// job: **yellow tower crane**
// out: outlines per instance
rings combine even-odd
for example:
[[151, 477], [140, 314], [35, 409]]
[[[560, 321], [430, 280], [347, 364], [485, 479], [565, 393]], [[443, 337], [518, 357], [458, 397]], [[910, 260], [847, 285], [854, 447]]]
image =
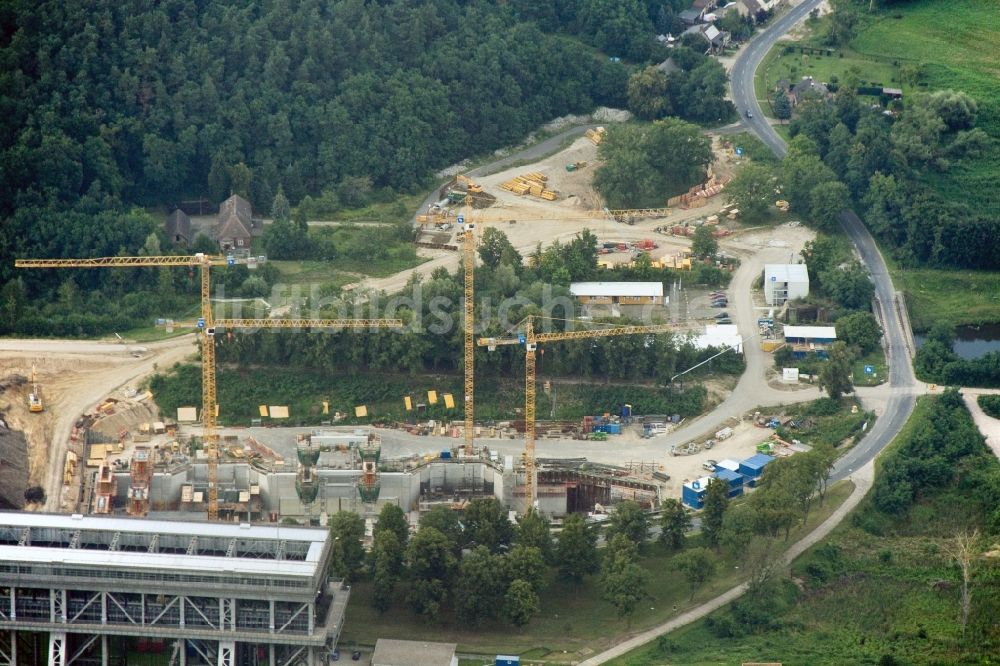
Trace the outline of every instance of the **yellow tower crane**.
[[526, 510], [534, 505], [537, 489], [535, 455], [535, 398], [536, 394], [535, 377], [535, 357], [538, 343], [580, 339], [588, 339], [626, 335], [663, 333], [676, 330], [676, 325], [670, 324], [639, 326], [612, 326], [608, 328], [544, 333], [536, 333], [534, 327], [535, 317], [529, 316], [515, 328], [523, 328], [523, 332], [514, 338], [478, 338], [477, 346], [485, 346], [492, 350], [501, 345], [525, 345], [525, 457]]
[[199, 267], [201, 275], [201, 318], [198, 323], [201, 331], [203, 398], [202, 415], [203, 433], [209, 465], [209, 519], [217, 519], [217, 457], [215, 428], [216, 404], [214, 329], [210, 300], [210, 266], [233, 265], [237, 262], [233, 257], [216, 256], [199, 253], [194, 255], [130, 257], [111, 257], [68, 259], [15, 259], [15, 268], [97, 268], [120, 267]]
[[215, 350], [215, 337], [216, 327], [235, 328], [398, 328], [403, 326], [402, 320], [356, 319], [320, 320], [298, 319], [214, 319], [211, 307], [210, 290], [210, 265], [233, 265], [238, 262], [234, 258], [199, 254], [189, 256], [132, 257], [110, 257], [87, 259], [15, 259], [15, 268], [80, 268], [178, 266], [201, 267], [201, 318], [195, 323], [201, 334], [203, 399], [202, 410], [203, 436], [208, 462], [208, 482], [209, 486], [208, 513], [209, 520], [218, 520], [218, 492], [217, 477], [218, 453], [216, 429], [217, 407]]
[[464, 450], [467, 456], [472, 455], [474, 451], [474, 336], [475, 311], [474, 304], [475, 222], [466, 222], [465, 216], [458, 216], [458, 223], [462, 225], [463, 243], [464, 292], [464, 316], [463, 320], [464, 334]]

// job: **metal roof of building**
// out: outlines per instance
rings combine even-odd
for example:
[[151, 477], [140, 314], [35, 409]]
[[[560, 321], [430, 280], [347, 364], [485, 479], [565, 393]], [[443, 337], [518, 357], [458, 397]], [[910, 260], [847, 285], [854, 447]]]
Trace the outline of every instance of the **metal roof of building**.
[[[701, 492], [707, 490], [708, 485], [712, 478], [709, 475], [683, 483], [684, 486], [692, 490]], [[695, 484], [698, 484], [696, 488]]]
[[195, 573], [234, 573], [265, 576], [284, 576], [309, 578], [316, 574], [320, 552], [311, 549], [306, 561], [262, 559], [242, 557], [223, 558], [219, 557], [168, 553], [152, 553], [128, 551], [91, 550], [49, 547], [0, 545], [0, 561], [25, 563], [71, 565], [86, 567], [97, 567], [108, 570], [123, 568], [132, 571], [144, 570]]
[[731, 459], [725, 459], [716, 463], [716, 468], [726, 469], [734, 472], [738, 472], [739, 468], [739, 463]]
[[706, 325], [704, 334], [690, 336], [691, 343], [698, 349], [703, 349], [711, 347], [721, 348], [725, 347], [734, 348], [737, 353], [742, 353], [742, 339], [735, 324], [726, 324], [722, 325]]
[[451, 666], [454, 660], [457, 643], [443, 643], [389, 639], [379, 638], [376, 643], [371, 662], [372, 666]]
[[742, 475], [735, 471], [723, 468], [718, 470], [713, 474], [716, 478], [727, 482], [735, 480], [742, 480]]
[[776, 277], [775, 281], [780, 282], [807, 283], [809, 282], [807, 266], [804, 264], [766, 264], [764, 268], [765, 277], [765, 281], [771, 281], [771, 277]]
[[72, 565], [97, 568], [220, 574], [235, 573], [264, 576], [312, 577], [324, 566], [323, 558], [329, 534], [326, 529], [240, 524], [172, 521], [95, 516], [2, 512], [0, 516], [0, 560], [27, 563]]
[[761, 469], [774, 460], [774, 457], [762, 453], [758, 453], [742, 461], [741, 465], [754, 469]]
[[827, 339], [837, 339], [835, 327], [811, 326], [784, 326], [784, 338]]
[[663, 282], [578, 282], [570, 284], [570, 293], [575, 296], [615, 296], [638, 297], [663, 297]]
[[232, 538], [247, 538], [259, 540], [298, 541], [324, 543], [329, 535], [325, 528], [292, 527], [277, 525], [254, 525], [247, 523], [214, 523], [199, 521], [170, 521], [123, 517], [103, 517], [75, 514], [71, 515], [15, 512], [0, 512], [0, 526], [45, 527], [68, 529], [115, 531], [135, 533], [162, 534]]

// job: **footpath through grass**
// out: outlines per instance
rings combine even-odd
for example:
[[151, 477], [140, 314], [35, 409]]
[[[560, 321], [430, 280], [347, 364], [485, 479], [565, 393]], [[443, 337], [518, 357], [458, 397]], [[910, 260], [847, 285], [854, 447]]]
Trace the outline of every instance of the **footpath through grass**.
[[[440, 624], [430, 624], [410, 611], [401, 595], [386, 614], [379, 615], [372, 607], [372, 587], [369, 581], [353, 585], [342, 641], [371, 645], [381, 636], [389, 635], [398, 639], [458, 642], [460, 652], [489, 655], [502, 654], [521, 654], [523, 665], [576, 663], [589, 654], [609, 648], [619, 635], [649, 629], [733, 587], [743, 579], [739, 559], [723, 552], [718, 561], [718, 574], [690, 597], [690, 588], [679, 573], [672, 569], [671, 560], [677, 555], [657, 543], [644, 545], [638, 562], [650, 575], [649, 599], [640, 604], [630, 622], [619, 618], [612, 604], [602, 599], [597, 576], [589, 576], [580, 584], [567, 583], [551, 576], [541, 595], [543, 611], [521, 630], [504, 627], [472, 629], [450, 614], [444, 615]], [[787, 545], [793, 544], [827, 518], [853, 492], [853, 484], [842, 482], [830, 487], [825, 503], [811, 511], [806, 522], [791, 530]], [[701, 536], [689, 537], [688, 548], [701, 545]]]
[[[995, 622], [1000, 610], [1000, 570], [995, 557], [978, 555], [973, 559], [972, 606], [964, 638], [959, 624], [961, 576], [948, 552], [958, 531], [979, 529], [987, 535], [978, 545], [981, 550], [997, 549], [998, 515], [992, 499], [998, 493], [984, 490], [1000, 480], [1000, 463], [981, 445], [951, 468], [948, 482], [933, 489], [922, 488], [913, 504], [892, 515], [880, 511], [870, 495], [843, 524], [793, 563], [791, 575], [776, 582], [762, 599], [746, 601], [734, 612], [732, 605], [609, 663], [619, 666], [653, 666], [661, 664], [725, 664], [751, 661], [778, 662], [791, 666], [858, 664], [990, 664], [1000, 648], [1000, 626]], [[906, 464], [918, 466], [922, 463], [901, 452], [903, 443], [923, 438], [921, 418], [930, 417], [932, 402], [923, 397], [910, 420], [878, 465], [885, 469], [892, 454], [906, 458]]]

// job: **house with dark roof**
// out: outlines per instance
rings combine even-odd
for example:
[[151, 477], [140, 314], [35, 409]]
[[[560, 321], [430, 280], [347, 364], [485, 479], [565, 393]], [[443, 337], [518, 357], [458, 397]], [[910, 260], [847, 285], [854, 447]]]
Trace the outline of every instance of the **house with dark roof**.
[[165, 224], [165, 232], [167, 237], [174, 243], [179, 245], [186, 246], [192, 241], [191, 221], [189, 216], [179, 209], [175, 209], [167, 218]]
[[684, 24], [689, 26], [697, 24], [701, 22], [705, 13], [705, 9], [690, 8], [679, 13], [678, 17]]
[[824, 98], [830, 94], [828, 88], [822, 83], [816, 80], [811, 76], [804, 76], [801, 81], [795, 84], [790, 90], [794, 106], [811, 97]]
[[736, 10], [741, 16], [750, 18], [756, 22], [760, 14], [764, 11], [764, 7], [759, 0], [738, 0]]
[[262, 221], [253, 219], [251, 204], [235, 193], [221, 204], [214, 234], [222, 252], [249, 253], [254, 236], [260, 235], [263, 228]]

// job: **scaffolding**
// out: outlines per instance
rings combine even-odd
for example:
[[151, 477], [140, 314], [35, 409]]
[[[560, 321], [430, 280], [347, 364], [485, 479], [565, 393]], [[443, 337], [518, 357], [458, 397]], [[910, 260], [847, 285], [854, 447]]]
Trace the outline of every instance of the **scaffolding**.
[[127, 497], [127, 513], [132, 516], [145, 517], [149, 510], [149, 496], [152, 473], [149, 447], [143, 446], [137, 446], [130, 464], [130, 485]]
[[[350, 591], [339, 582], [327, 583], [330, 540], [326, 529], [272, 526], [233, 525], [37, 514], [0, 513], [0, 588], [6, 598], [0, 605], [0, 664], [43, 663], [60, 666], [78, 663], [109, 663], [128, 641], [155, 639], [173, 647], [174, 663], [182, 666], [256, 664], [313, 666], [326, 663], [326, 654], [337, 644]], [[35, 638], [39, 632], [48, 634], [47, 651]]]

